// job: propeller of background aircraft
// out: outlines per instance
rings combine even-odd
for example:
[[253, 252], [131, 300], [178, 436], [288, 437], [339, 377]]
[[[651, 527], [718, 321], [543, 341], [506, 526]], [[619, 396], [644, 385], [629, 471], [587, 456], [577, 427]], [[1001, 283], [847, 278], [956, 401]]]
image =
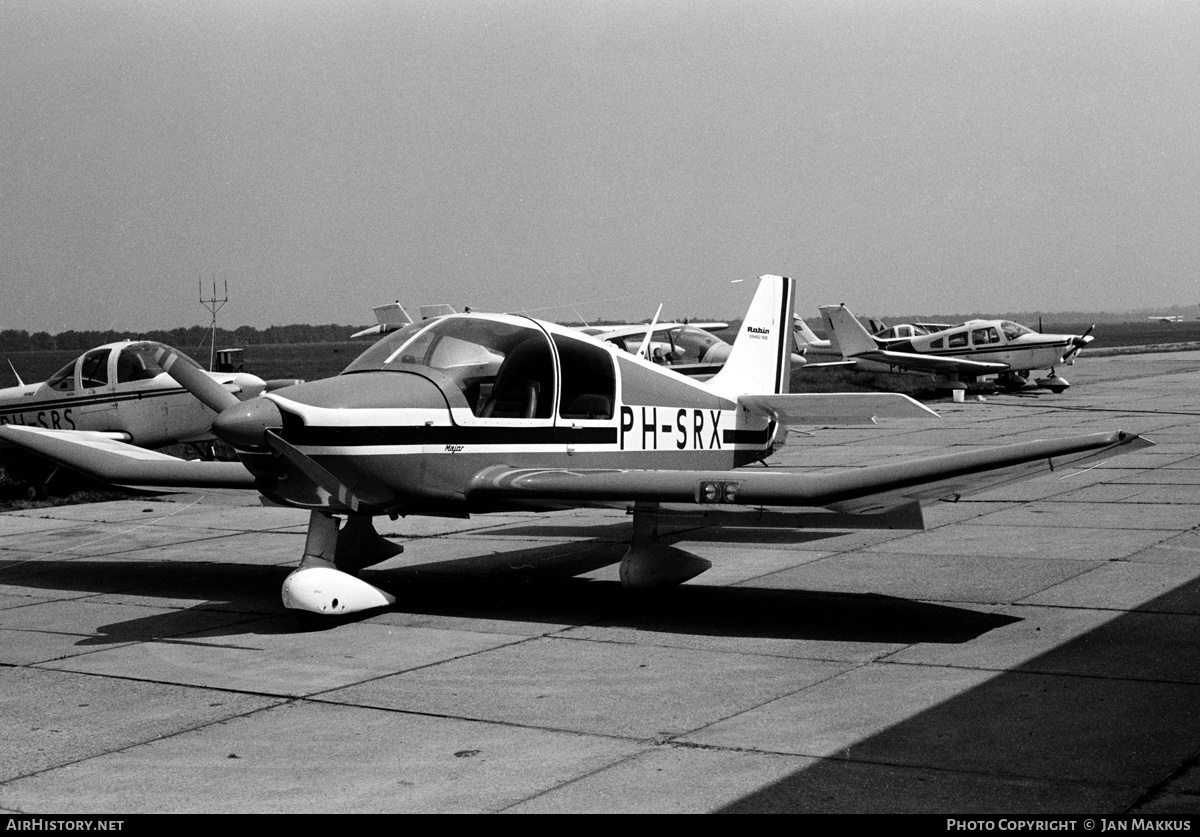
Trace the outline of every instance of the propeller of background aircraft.
[[1066, 363], [1079, 354], [1081, 350], [1091, 342], [1094, 338], [1090, 336], [1095, 327], [1094, 323], [1082, 334], [1072, 338], [1073, 347], [1063, 356], [1063, 362]]

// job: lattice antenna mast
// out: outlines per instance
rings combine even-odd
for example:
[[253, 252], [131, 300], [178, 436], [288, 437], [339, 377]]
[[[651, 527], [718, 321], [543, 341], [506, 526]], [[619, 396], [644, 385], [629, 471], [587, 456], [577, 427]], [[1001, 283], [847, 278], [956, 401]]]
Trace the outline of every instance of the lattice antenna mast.
[[211, 338], [209, 371], [215, 371], [215, 343], [217, 324], [217, 313], [228, 300], [228, 288], [227, 275], [224, 279], [224, 291], [222, 299], [216, 296], [217, 288], [214, 272], [212, 279], [212, 286], [211, 295], [208, 299], [203, 296], [202, 277], [198, 279], [200, 299], [200, 303], [206, 307], [211, 313]]

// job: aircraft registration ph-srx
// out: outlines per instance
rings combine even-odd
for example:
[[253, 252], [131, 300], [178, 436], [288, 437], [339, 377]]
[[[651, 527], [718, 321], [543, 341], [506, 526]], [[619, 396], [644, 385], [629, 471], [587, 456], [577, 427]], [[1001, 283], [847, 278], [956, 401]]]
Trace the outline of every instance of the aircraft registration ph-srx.
[[[20, 426], [81, 433], [79, 438], [116, 440], [144, 447], [156, 447], [179, 442], [192, 442], [212, 439], [211, 425], [216, 414], [171, 378], [154, 358], [166, 347], [143, 341], [121, 341], [89, 349], [43, 382], [26, 384], [17, 376], [18, 386], [0, 389], [0, 426]], [[42, 467], [44, 460], [31, 460], [11, 438], [0, 435], [0, 455], [9, 471], [15, 471], [35, 491], [42, 490], [53, 471]], [[241, 399], [262, 394], [266, 383], [252, 374], [231, 373], [208, 373], [216, 383]]]
[[339, 376], [278, 390], [243, 403], [167, 351], [162, 363], [188, 390], [220, 412], [212, 430], [236, 449], [242, 463], [185, 462], [116, 443], [74, 444], [61, 431], [10, 427], [44, 455], [103, 480], [128, 485], [252, 486], [273, 503], [310, 510], [308, 534], [300, 566], [284, 582], [283, 604], [303, 614], [334, 616], [390, 605], [395, 597], [357, 577], [358, 571], [395, 555], [403, 549], [375, 533], [372, 517], [415, 515], [464, 516], [489, 512], [617, 505], [631, 510], [633, 521], [630, 547], [620, 563], [620, 578], [630, 588], [679, 584], [707, 569], [710, 562], [667, 544], [672, 526], [727, 526], [751, 541], [766, 527], [923, 528], [920, 503], [1134, 449], [1149, 442], [1119, 431], [1028, 442], [904, 462], [821, 473], [743, 466], [766, 459], [785, 439], [787, 424], [863, 424], [878, 418], [936, 418], [936, 414], [904, 395], [880, 393], [788, 394], [794, 298], [792, 279], [763, 276], [725, 367], [707, 382], [694, 381], [576, 331], [522, 316], [460, 313], [406, 326], [373, 344]]

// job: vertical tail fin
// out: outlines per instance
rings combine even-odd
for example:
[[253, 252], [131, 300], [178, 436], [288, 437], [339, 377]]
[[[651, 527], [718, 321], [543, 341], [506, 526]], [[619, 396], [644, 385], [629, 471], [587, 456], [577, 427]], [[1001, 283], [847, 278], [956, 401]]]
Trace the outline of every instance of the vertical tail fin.
[[820, 311], [828, 329], [832, 346], [848, 359], [865, 352], [878, 350], [879, 345], [871, 335], [844, 305], [820, 306]]
[[766, 394], [787, 393], [789, 389], [793, 335], [792, 329], [795, 289], [794, 281], [787, 277], [767, 275], [761, 277], [757, 291], [744, 318], [727, 361], [721, 371], [707, 382], [708, 387], [722, 396], [733, 398], [743, 394]]
[[823, 340], [817, 337], [816, 335], [799, 315], [794, 315], [794, 329], [798, 348], [803, 349], [808, 347], [819, 348], [830, 348], [831, 344], [829, 340]]

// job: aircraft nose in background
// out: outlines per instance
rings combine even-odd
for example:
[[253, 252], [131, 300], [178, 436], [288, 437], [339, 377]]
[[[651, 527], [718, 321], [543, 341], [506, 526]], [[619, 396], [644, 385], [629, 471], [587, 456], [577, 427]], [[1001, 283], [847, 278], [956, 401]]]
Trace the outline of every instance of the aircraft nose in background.
[[237, 448], [266, 448], [266, 430], [282, 427], [282, 415], [274, 403], [265, 398], [256, 398], [229, 407], [220, 413], [214, 421], [212, 427], [214, 435]]

